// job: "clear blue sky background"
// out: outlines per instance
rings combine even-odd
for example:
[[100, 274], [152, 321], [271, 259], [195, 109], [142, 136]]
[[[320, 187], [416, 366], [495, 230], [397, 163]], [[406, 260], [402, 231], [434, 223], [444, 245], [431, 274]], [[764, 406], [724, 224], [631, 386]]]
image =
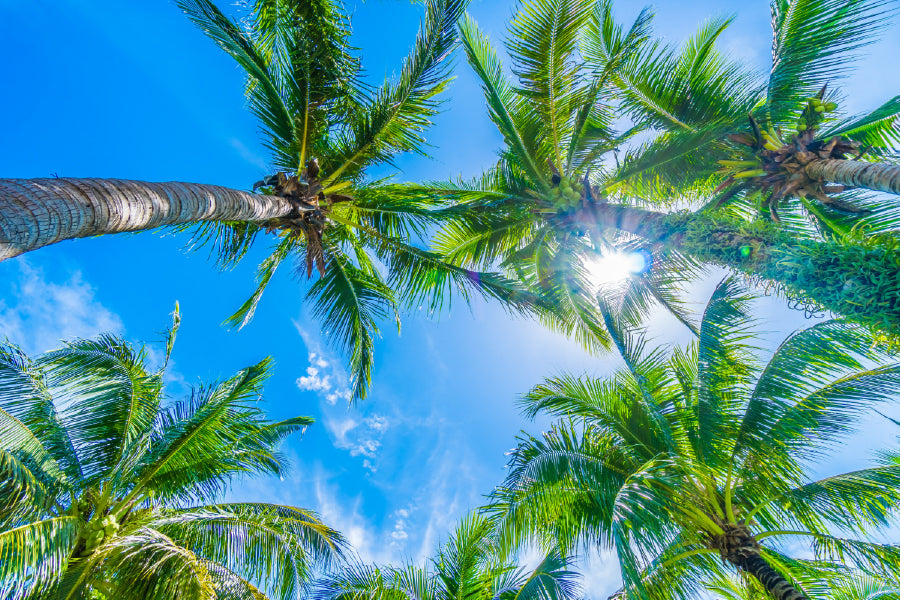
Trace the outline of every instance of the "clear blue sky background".
[[[305, 435], [286, 445], [295, 467], [290, 479], [243, 482], [231, 492], [233, 498], [267, 500], [314, 508], [350, 538], [363, 558], [382, 561], [419, 560], [504, 476], [505, 455], [520, 428], [537, 433], [546, 422], [527, 423], [513, 402], [543, 376], [565, 370], [603, 374], [617, 364], [613, 358], [587, 356], [574, 345], [530, 322], [512, 319], [494, 305], [457, 306], [437, 323], [417, 314], [406, 315], [401, 338], [388, 322], [378, 348], [371, 399], [349, 410], [340, 396], [347, 388], [340, 358], [322, 344], [318, 327], [301, 303], [303, 283], [284, 274], [271, 286], [253, 322], [241, 331], [228, 331], [219, 325], [251, 292], [253, 269], [266, 250], [260, 246], [235, 272], [218, 273], [204, 255], [184, 252], [182, 237], [141, 234], [67, 242], [0, 264], [0, 332], [31, 351], [48, 350], [60, 339], [112, 330], [132, 340], [158, 341], [175, 301], [180, 301], [184, 320], [175, 353], [170, 387], [174, 396], [199, 381], [223, 377], [270, 354], [278, 367], [266, 390], [266, 408], [273, 419], [306, 413], [318, 419]], [[244, 108], [242, 77], [235, 65], [184, 18], [172, 3], [99, 0], [0, 0], [4, 24], [0, 50], [5, 59], [0, 67], [0, 177], [84, 176], [205, 182], [246, 189], [268, 171], [254, 120]], [[459, 60], [449, 102], [428, 138], [435, 158], [403, 158], [400, 180], [473, 175], [492, 161], [501, 140], [485, 115], [480, 91], [465, 64]], [[734, 12], [738, 18], [723, 40], [734, 55], [764, 70], [769, 62], [768, 5], [762, 0], [741, 2], [664, 0], [656, 3], [658, 34], [681, 41], [708, 15]], [[421, 8], [404, 0], [350, 3], [355, 38], [370, 76], [377, 81], [396, 72], [414, 37]], [[899, 91], [895, 57], [900, 56], [900, 37], [895, 26], [859, 65], [847, 105], [852, 111], [873, 108]], [[873, 449], [893, 442], [895, 431], [876, 420], [821, 472], [861, 466]], [[810, 322], [772, 298], [757, 305], [769, 341]], [[473, 0], [469, 10], [496, 41], [502, 38], [512, 0]], [[589, 598], [604, 598], [618, 587], [615, 563], [595, 557], [586, 567]], [[652, 331], [660, 341], [687, 341], [684, 330], [660, 318]], [[618, 10], [623, 18], [635, 15], [643, 3], [621, 1]], [[711, 291], [709, 280], [691, 292], [699, 307]]]

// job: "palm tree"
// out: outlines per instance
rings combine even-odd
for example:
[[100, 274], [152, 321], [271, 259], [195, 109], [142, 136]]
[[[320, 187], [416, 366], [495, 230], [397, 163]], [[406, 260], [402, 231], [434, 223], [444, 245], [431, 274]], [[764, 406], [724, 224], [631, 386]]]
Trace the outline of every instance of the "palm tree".
[[276, 448], [285, 437], [308, 426], [313, 420], [303, 416], [276, 422], [267, 421], [256, 404], [270, 369], [269, 358], [220, 382], [197, 387], [186, 401], [165, 405], [164, 376], [179, 320], [176, 307], [175, 321], [168, 334], [163, 364], [159, 369], [148, 368], [148, 351], [107, 334], [95, 340], [78, 339], [32, 360], [10, 343], [0, 345], [0, 596], [13, 600], [48, 598], [198, 599], [295, 598], [316, 566], [326, 566], [343, 555], [345, 540], [306, 509], [262, 503], [216, 503], [235, 476], [280, 475], [286, 469]]
[[[897, 10], [894, 0], [775, 0], [771, 1], [773, 34], [771, 69], [763, 79], [718, 54], [713, 45], [729, 21], [713, 19], [703, 30], [715, 32], [702, 54], [689, 44], [683, 51], [648, 42], [613, 76], [624, 108], [633, 118], [652, 124], [661, 133], [623, 163], [619, 178], [623, 187], [648, 199], [667, 202], [674, 195], [690, 194], [713, 207], [730, 206], [740, 212], [808, 228], [808, 218], [824, 231], [843, 236], [867, 213], [876, 212], [863, 220], [870, 227], [896, 227], [896, 201], [866, 199], [864, 190], [900, 194], [900, 164], [896, 163], [900, 136], [900, 95], [865, 115], [836, 117], [842, 93], [833, 85], [847, 73], [859, 49], [875, 41]], [[611, 48], [604, 47], [587, 61], [600, 65]]]
[[[811, 562], [809, 575], [804, 574], [803, 582], [811, 598], [826, 600], [900, 600], [900, 586], [895, 577], [891, 579], [869, 575], [863, 572], [838, 568], [833, 569], [823, 568], [821, 564]], [[766, 594], [752, 579], [731, 577], [709, 587], [710, 591], [717, 594], [726, 600], [752, 600], [765, 598]], [[819, 581], [808, 578], [825, 575], [827, 581], [824, 585]]]
[[476, 513], [465, 517], [431, 563], [431, 568], [412, 565], [401, 567], [381, 567], [359, 564], [353, 565], [322, 581], [312, 596], [317, 600], [358, 600], [370, 598], [380, 598], [396, 600], [451, 600], [464, 598], [474, 600], [574, 600], [578, 598], [577, 574], [569, 570], [569, 561], [556, 554], [550, 554], [532, 572], [517, 566], [504, 557], [496, 542], [495, 528], [489, 520]]
[[900, 546], [873, 543], [860, 536], [886, 524], [900, 504], [900, 464], [885, 461], [873, 467], [811, 481], [809, 467], [853, 430], [858, 418], [878, 404], [895, 400], [900, 389], [900, 363], [870, 365], [887, 357], [874, 348], [869, 333], [843, 320], [825, 321], [789, 336], [764, 365], [754, 357], [761, 351], [750, 345], [748, 298], [731, 278], [718, 286], [705, 310], [697, 342], [685, 349], [648, 351], [642, 338], [620, 329], [624, 367], [606, 379], [564, 375], [547, 380], [527, 394], [523, 404], [530, 417], [543, 413], [563, 418], [541, 437], [524, 436], [510, 458], [510, 474], [496, 493], [491, 510], [497, 514], [508, 543], [533, 535], [558, 544], [568, 553], [576, 546], [611, 545], [619, 554], [626, 596], [652, 598], [692, 596], [734, 568], [779, 600], [804, 598], [805, 593], [798, 582], [808, 563], [787, 556], [783, 542], [811, 541], [817, 559], [857, 567], [888, 577], [900, 567]]
[[[255, 0], [240, 22], [228, 17], [209, 0], [178, 0], [188, 17], [246, 71], [248, 106], [261, 124], [266, 147], [270, 150], [274, 172], [254, 186], [254, 193], [180, 182], [158, 183], [97, 179], [0, 180], [0, 260], [64, 239], [164, 227], [195, 229], [194, 244], [212, 244], [221, 267], [233, 267], [261, 237], [272, 240], [272, 254], [259, 265], [257, 289], [227, 322], [239, 326], [250, 320], [266, 287], [281, 264], [294, 258], [303, 277], [319, 276], [305, 295], [332, 342], [350, 357], [353, 399], [364, 397], [371, 377], [374, 343], [380, 319], [397, 314], [400, 295], [422, 283], [416, 279], [427, 272], [430, 296], [440, 299], [444, 287], [470, 289], [477, 279], [479, 292], [518, 304], [514, 288], [493, 274], [481, 274], [441, 263], [437, 256], [412, 245], [433, 222], [430, 198], [415, 195], [409, 187], [367, 177], [367, 172], [405, 152], [423, 152], [425, 135], [449, 81], [449, 58], [457, 44], [456, 24], [467, 0], [428, 0], [416, 42], [396, 79], [373, 89], [360, 80], [360, 62], [350, 44], [349, 18], [338, 0]], [[389, 268], [386, 276], [375, 266], [380, 262]]]
[[[594, 302], [595, 287], [590, 280], [591, 262], [599, 255], [616, 249], [649, 253], [654, 260], [645, 278], [637, 278], [648, 296], [684, 317], [677, 304], [677, 283], [691, 273], [691, 263], [698, 262], [728, 267], [775, 287], [795, 303], [816, 310], [824, 308], [892, 334], [900, 334], [900, 275], [894, 241], [877, 238], [818, 239], [800, 237], [772, 222], [752, 221], [727, 212], [654, 211], [622, 181], [640, 156], [636, 154], [616, 168], [618, 150], [653, 121], [646, 120], [621, 133], [612, 127], [625, 104], [615, 84], [646, 48], [651, 14], [645, 10], [627, 29], [613, 20], [609, 1], [534, 2], [523, 2], [510, 27], [506, 46], [517, 82], [508, 81], [497, 53], [471, 17], [462, 20], [462, 40], [469, 63], [481, 81], [491, 117], [506, 141], [495, 167], [472, 182], [445, 182], [421, 187], [421, 192], [453, 202], [453, 219], [437, 236], [433, 247], [453, 263], [466, 268], [486, 269], [494, 265], [550, 296], [574, 324], [566, 331], [582, 339], [608, 340]], [[723, 99], [719, 104], [698, 103], [698, 120], [710, 121], [732, 113], [745, 115], [755, 98], [741, 91], [740, 73], [724, 65], [719, 71], [694, 73], [696, 92]], [[725, 22], [713, 22], [689, 40], [680, 56], [696, 58], [692, 64], [722, 63], [709, 57]], [[680, 147], [661, 145], [643, 149], [642, 155], [649, 164], [666, 166], [666, 150], [676, 155]], [[696, 105], [683, 103], [686, 112]]]

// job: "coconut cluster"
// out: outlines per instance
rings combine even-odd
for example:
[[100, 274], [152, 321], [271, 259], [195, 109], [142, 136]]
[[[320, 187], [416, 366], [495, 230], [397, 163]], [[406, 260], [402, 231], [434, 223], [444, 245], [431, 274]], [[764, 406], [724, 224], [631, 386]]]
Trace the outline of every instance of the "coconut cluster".
[[100, 546], [104, 539], [111, 537], [117, 533], [120, 527], [113, 515], [108, 515], [100, 519], [91, 520], [87, 525], [88, 534], [86, 540], [86, 547], [89, 552]]
[[551, 196], [554, 206], [560, 213], [575, 208], [581, 201], [584, 188], [583, 184], [576, 179], [562, 176], [558, 185], [552, 189]]
[[836, 110], [838, 106], [835, 102], [824, 102], [817, 96], [813, 96], [808, 101], [806, 109], [798, 122], [797, 129], [798, 133], [804, 132], [809, 126], [806, 116], [808, 115], [817, 117], [824, 116], [823, 113], [830, 112]]

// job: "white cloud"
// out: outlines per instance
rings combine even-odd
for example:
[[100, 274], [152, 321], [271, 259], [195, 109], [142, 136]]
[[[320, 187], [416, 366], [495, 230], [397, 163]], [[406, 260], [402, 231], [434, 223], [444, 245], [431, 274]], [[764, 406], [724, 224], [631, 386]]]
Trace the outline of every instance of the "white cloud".
[[339, 418], [327, 417], [324, 421], [325, 426], [331, 435], [336, 446], [349, 451], [351, 456], [361, 456], [365, 458], [363, 466], [373, 472], [377, 469], [374, 460], [381, 445], [381, 438], [388, 427], [388, 420], [383, 416], [375, 414], [361, 421], [348, 417]]
[[5, 336], [29, 353], [39, 353], [58, 347], [60, 340], [92, 337], [102, 332], [121, 334], [124, 328], [120, 318], [96, 300], [94, 288], [82, 279], [81, 273], [77, 271], [68, 276], [68, 281], [49, 281], [41, 268], [33, 266], [24, 259], [18, 259], [18, 276], [11, 284], [8, 294], [13, 299], [9, 304], [0, 300], [0, 338]]
[[346, 390], [336, 391], [329, 393], [325, 396], [325, 399], [328, 404], [333, 406], [336, 405], [338, 400], [344, 400], [345, 403], [349, 403], [351, 399], [351, 393], [349, 389], [344, 389]]
[[351, 393], [347, 384], [348, 379], [345, 373], [329, 359], [319, 347], [318, 342], [295, 320], [294, 325], [308, 350], [308, 360], [309, 364], [306, 368], [306, 374], [295, 380], [299, 390], [316, 392], [328, 405], [335, 406], [340, 399], [349, 404], [351, 397]]
[[298, 387], [302, 390], [307, 391], [318, 391], [329, 392], [331, 388], [331, 378], [327, 375], [319, 375], [319, 369], [315, 367], [311, 366], [306, 368], [306, 375], [298, 378], [296, 382]]
[[384, 432], [388, 427], [388, 423], [387, 419], [383, 416], [375, 414], [371, 417], [365, 420], [366, 425], [372, 430], [378, 432]]

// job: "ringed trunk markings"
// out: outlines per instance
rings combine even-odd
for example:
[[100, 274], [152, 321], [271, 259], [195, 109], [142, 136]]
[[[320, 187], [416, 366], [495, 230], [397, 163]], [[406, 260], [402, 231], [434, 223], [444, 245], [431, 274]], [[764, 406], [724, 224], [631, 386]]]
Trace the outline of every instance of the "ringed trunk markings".
[[758, 554], [754, 554], [734, 563], [741, 569], [754, 576], [772, 595], [777, 600], [808, 600], [806, 596], [780, 573], [770, 566], [766, 560]]
[[831, 159], [821, 159], [810, 162], [806, 167], [806, 172], [811, 178], [829, 182], [839, 183], [847, 186], [863, 188], [900, 195], [900, 165], [895, 165], [883, 163], [872, 163], [849, 160]]
[[86, 178], [59, 178], [55, 179], [0, 179], [0, 261], [59, 241], [112, 233], [141, 231], [163, 226], [205, 221], [238, 221], [261, 222], [290, 215], [293, 207], [287, 199], [277, 196], [267, 196], [214, 185], [177, 182], [155, 183], [129, 180]]

